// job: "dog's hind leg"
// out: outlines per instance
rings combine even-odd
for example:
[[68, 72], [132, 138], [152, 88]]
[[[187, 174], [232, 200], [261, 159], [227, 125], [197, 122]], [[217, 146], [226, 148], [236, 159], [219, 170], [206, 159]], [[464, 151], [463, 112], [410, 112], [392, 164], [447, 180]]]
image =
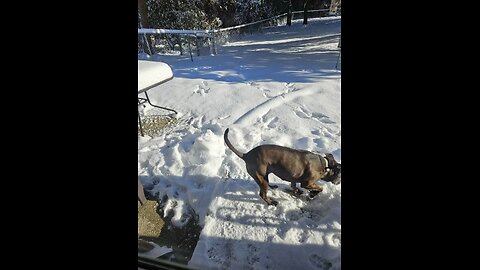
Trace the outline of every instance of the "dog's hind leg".
[[261, 181], [257, 181], [258, 184], [259, 182], [260, 190], [260, 196], [268, 205], [272, 205], [276, 206], [278, 203], [278, 202], [268, 197], [267, 198], [267, 193], [269, 185], [268, 186], [268, 181], [265, 180], [265, 177], [260, 174], [257, 173], [256, 177]]
[[278, 202], [267, 197], [267, 193], [269, 185], [267, 180], [265, 179], [266, 177], [256, 170], [251, 169], [247, 168], [248, 173], [252, 176], [260, 188], [260, 192], [259, 195], [268, 205], [272, 205], [277, 206]]
[[[269, 183], [269, 176], [271, 172], [267, 166], [266, 171], [266, 173], [265, 178], [268, 183]], [[271, 189], [275, 189], [278, 188], [278, 185], [271, 185], [269, 184], [269, 186]]]

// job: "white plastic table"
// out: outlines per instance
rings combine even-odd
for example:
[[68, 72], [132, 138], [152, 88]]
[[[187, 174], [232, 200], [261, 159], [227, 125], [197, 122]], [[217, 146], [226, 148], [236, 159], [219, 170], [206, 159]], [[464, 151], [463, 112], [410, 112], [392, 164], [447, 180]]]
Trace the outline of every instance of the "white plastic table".
[[[168, 108], [152, 104], [148, 96], [147, 91], [174, 78], [172, 70], [168, 64], [161, 62], [141, 60], [138, 60], [138, 94], [144, 93], [146, 98], [142, 98], [138, 97], [138, 105], [148, 102], [151, 106], [174, 112], [176, 115], [177, 113], [175, 110]], [[141, 117], [139, 111], [138, 113], [140, 130], [142, 137], [144, 136], [142, 127], [141, 122]]]

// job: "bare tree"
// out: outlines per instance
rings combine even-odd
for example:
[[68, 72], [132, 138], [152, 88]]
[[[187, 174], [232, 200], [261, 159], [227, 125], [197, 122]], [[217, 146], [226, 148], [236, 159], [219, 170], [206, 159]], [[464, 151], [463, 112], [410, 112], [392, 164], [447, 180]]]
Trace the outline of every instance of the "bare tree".
[[288, 6], [287, 21], [287, 25], [290, 26], [291, 26], [292, 14], [292, 1], [290, 0], [288, 0]]
[[[150, 26], [148, 16], [146, 0], [138, 0], [138, 10], [140, 17], [140, 24], [142, 28], [149, 28]], [[150, 39], [149, 35], [144, 35], [144, 39], [145, 41], [143, 44], [143, 48], [145, 52], [149, 52], [150, 55], [154, 50], [153, 51], [153, 47], [148, 40]]]
[[148, 20], [148, 16], [147, 9], [146, 0], [138, 0], [138, 8], [140, 16], [140, 22], [142, 26], [142, 27], [146, 28], [150, 27], [149, 21]]
[[308, 10], [307, 5], [309, 1], [310, 0], [304, 0], [304, 5], [303, 9], [304, 8], [303, 12], [304, 16], [303, 23], [304, 25], [308, 24]]

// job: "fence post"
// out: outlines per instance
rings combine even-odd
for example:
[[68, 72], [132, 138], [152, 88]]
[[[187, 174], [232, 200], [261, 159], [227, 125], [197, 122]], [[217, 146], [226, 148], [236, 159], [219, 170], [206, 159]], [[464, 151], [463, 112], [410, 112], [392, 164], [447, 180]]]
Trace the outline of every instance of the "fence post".
[[213, 31], [210, 39], [211, 40], [211, 44], [212, 54], [214, 55], [218, 54], [216, 52], [215, 37], [215, 33]]
[[292, 6], [291, 0], [289, 0], [288, 10], [287, 17], [287, 25], [290, 26], [291, 26], [292, 14], [291, 8]]
[[193, 61], [192, 51], [191, 48], [190, 39], [187, 35], [186, 38], [186, 39], [188, 43], [189, 51], [191, 59], [192, 63]]
[[177, 35], [179, 36], [178, 38], [178, 42], [180, 53], [180, 55], [184, 55], [184, 51], [183, 49], [181, 35]]
[[196, 44], [197, 56], [200, 56], [200, 50], [199, 45], [200, 41], [199, 43], [199, 38], [196, 32], [195, 34], [195, 40]]

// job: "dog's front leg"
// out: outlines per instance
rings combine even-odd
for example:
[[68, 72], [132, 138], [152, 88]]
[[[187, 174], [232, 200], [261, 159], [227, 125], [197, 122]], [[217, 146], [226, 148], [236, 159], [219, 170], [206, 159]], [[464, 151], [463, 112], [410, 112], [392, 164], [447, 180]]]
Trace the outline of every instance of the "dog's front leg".
[[309, 190], [309, 197], [312, 198], [316, 196], [319, 193], [323, 191], [323, 188], [319, 186], [316, 184], [314, 179], [312, 179], [306, 182], [302, 182], [301, 185], [304, 189], [305, 188]]
[[297, 196], [303, 194], [303, 191], [298, 188], [297, 185], [298, 182], [291, 182], [291, 187], [293, 190], [293, 194]]

